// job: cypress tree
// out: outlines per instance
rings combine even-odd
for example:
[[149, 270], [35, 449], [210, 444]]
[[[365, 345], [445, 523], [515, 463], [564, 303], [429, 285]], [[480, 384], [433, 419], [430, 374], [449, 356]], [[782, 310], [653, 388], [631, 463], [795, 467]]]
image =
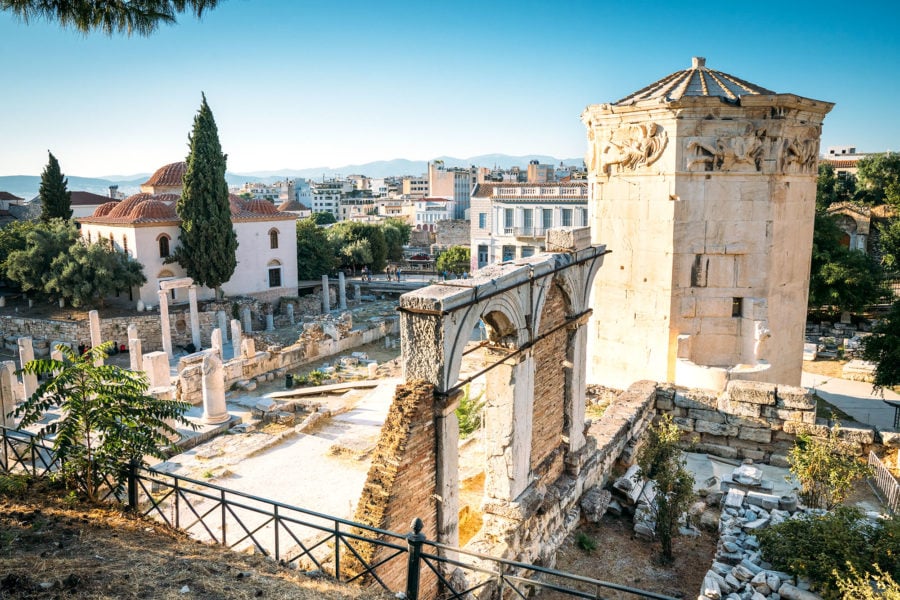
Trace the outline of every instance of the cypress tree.
[[203, 94], [200, 108], [194, 119], [193, 130], [189, 137], [190, 152], [187, 158], [187, 166], [183, 181], [182, 194], [176, 205], [176, 211], [181, 220], [179, 245], [173, 253], [171, 262], [178, 262], [192, 279], [199, 284], [216, 289], [216, 296], [220, 297], [220, 286], [230, 279], [236, 267], [237, 237], [232, 225], [227, 183], [225, 177], [227, 156], [222, 153], [214, 117]]
[[55, 156], [48, 150], [49, 160], [42, 173], [39, 194], [42, 210], [40, 218], [42, 222], [48, 222], [54, 218], [60, 218], [67, 221], [72, 217], [71, 202], [71, 194], [67, 189], [68, 181], [61, 172], [60, 166]]

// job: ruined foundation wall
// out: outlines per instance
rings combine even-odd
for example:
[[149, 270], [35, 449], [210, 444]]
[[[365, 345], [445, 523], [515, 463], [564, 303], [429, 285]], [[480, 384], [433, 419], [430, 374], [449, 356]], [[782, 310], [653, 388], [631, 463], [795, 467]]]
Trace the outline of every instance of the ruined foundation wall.
[[[354, 517], [355, 521], [377, 528], [397, 532], [408, 532], [414, 519], [419, 518], [425, 523], [422, 533], [432, 541], [437, 537], [436, 480], [435, 466], [436, 456], [434, 437], [434, 387], [423, 381], [412, 381], [398, 386], [379, 439], [364, 487]], [[407, 567], [405, 557], [391, 561], [378, 570], [378, 575], [390, 589], [405, 589]], [[424, 567], [421, 572], [421, 598], [434, 598], [437, 590], [437, 581], [433, 572]], [[394, 553], [392, 549], [363, 544], [359, 551], [369, 565]]]
[[[16, 339], [20, 337], [31, 337], [35, 340], [59, 341], [70, 342], [76, 345], [83, 343], [90, 345], [90, 326], [88, 320], [61, 320], [39, 319], [9, 316], [0, 316], [0, 338], [5, 338], [4, 346], [7, 351], [17, 351]], [[157, 312], [144, 315], [126, 317], [104, 318], [100, 320], [101, 336], [104, 341], [115, 341], [120, 344], [127, 344], [127, 327], [132, 324], [136, 325], [142, 341], [142, 348], [144, 352], [162, 351], [160, 318]], [[191, 342], [190, 319], [189, 310], [176, 309], [170, 310], [170, 329], [173, 345], [184, 346]], [[202, 343], [208, 347], [212, 330], [216, 325], [215, 312], [199, 312]]]
[[[240, 357], [227, 360], [224, 364], [225, 384], [227, 390], [242, 380], [249, 380], [274, 371], [282, 370], [290, 370], [320, 359], [339, 354], [353, 348], [376, 341], [390, 334], [397, 334], [399, 330], [399, 319], [394, 317], [362, 329], [351, 330], [338, 340], [327, 338], [320, 341], [302, 341], [287, 347], [271, 346], [266, 351], [258, 351], [251, 357]], [[202, 368], [199, 362], [194, 362], [180, 371], [178, 399], [198, 405], [202, 402]]]
[[[718, 395], [708, 390], [678, 388], [668, 384], [660, 384], [657, 389], [656, 407], [659, 412], [671, 414], [683, 433], [683, 440], [689, 449], [726, 458], [749, 459], [783, 467], [787, 466], [787, 455], [798, 433], [808, 432], [813, 435], [825, 436], [829, 430], [827, 421], [816, 418], [816, 401], [812, 393], [804, 388], [749, 381], [731, 381], [724, 392]], [[877, 440], [873, 428], [841, 427], [840, 435], [861, 455], [866, 454]]]

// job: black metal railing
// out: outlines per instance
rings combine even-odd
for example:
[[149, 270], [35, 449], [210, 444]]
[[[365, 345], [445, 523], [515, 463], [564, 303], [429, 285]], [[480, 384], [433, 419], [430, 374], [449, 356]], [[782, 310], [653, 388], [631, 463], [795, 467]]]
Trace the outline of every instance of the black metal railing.
[[[128, 468], [124, 493], [118, 493], [115, 485], [107, 480], [106, 500], [120, 502], [142, 516], [160, 521], [200, 539], [238, 550], [252, 549], [285, 565], [308, 571], [317, 571], [345, 583], [364, 581], [407, 600], [418, 600], [423, 580], [427, 579], [438, 587], [437, 597], [444, 599], [464, 599], [476, 591], [492, 588], [505, 598], [505, 592], [524, 599], [539, 591], [555, 592], [568, 597], [601, 599], [604, 592], [622, 592], [636, 598], [676, 600], [668, 596], [525, 563], [506, 560], [429, 541], [422, 533], [422, 522], [416, 518], [410, 534], [400, 534], [216, 485], [131, 463]], [[62, 467], [49, 445], [27, 433], [0, 427], [0, 471], [7, 473], [21, 472], [40, 477], [49, 475]], [[396, 561], [405, 562], [405, 581], [392, 584], [385, 575], [387, 569], [393, 569]], [[378, 552], [366, 552], [368, 544]]]

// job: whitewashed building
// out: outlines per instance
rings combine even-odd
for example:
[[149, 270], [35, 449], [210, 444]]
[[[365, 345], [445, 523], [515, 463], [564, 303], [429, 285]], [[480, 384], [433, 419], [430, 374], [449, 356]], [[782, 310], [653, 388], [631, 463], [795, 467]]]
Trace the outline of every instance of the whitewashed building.
[[[129, 291], [134, 301], [139, 299], [149, 306], [157, 305], [161, 281], [187, 276], [184, 270], [178, 263], [166, 264], [178, 243], [180, 219], [176, 216], [175, 205], [180, 196], [186, 164], [181, 162], [167, 165], [156, 171], [141, 187], [141, 192], [119, 202], [111, 201], [99, 206], [91, 216], [78, 219], [83, 237], [89, 242], [107, 238], [115, 249], [129, 254], [142, 264], [147, 281], [143, 286]], [[237, 237], [237, 266], [231, 279], [221, 286], [226, 295], [248, 295], [267, 301], [297, 294], [297, 265], [295, 223], [297, 216], [291, 213], [277, 211], [273, 203], [267, 200], [246, 200], [230, 194], [231, 218]], [[171, 298], [175, 301], [187, 301], [187, 289], [173, 289]], [[200, 287], [197, 294], [201, 298], [214, 298], [214, 290]]]
[[477, 185], [471, 198], [471, 246], [472, 268], [477, 269], [491, 264], [528, 257], [545, 250], [546, 230], [555, 227], [585, 227], [588, 223], [588, 191], [587, 182], [576, 182], [534, 184], [522, 183], [482, 183]]

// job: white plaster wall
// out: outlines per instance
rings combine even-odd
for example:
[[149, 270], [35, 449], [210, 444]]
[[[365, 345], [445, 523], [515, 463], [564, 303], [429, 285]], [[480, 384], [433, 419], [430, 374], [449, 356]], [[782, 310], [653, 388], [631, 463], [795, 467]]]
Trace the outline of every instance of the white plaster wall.
[[[231, 279], [221, 287], [227, 295], [239, 295], [273, 291], [281, 288], [285, 295], [297, 295], [297, 265], [295, 220], [279, 220], [277, 221], [255, 221], [235, 222], [234, 227], [238, 237], [237, 266]], [[278, 288], [270, 288], [268, 282], [269, 263], [273, 260], [277, 260], [281, 263], [282, 273], [282, 287]], [[270, 249], [269, 231], [275, 227], [279, 232], [277, 249]]]

